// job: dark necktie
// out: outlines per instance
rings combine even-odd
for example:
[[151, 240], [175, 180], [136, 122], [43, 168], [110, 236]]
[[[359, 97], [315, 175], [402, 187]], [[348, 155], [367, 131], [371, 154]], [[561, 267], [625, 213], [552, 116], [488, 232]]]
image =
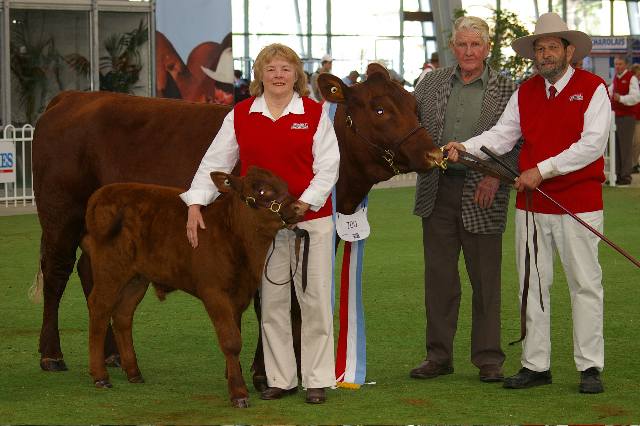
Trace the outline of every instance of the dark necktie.
[[553, 85], [549, 87], [549, 99], [551, 100], [555, 98], [556, 96], [557, 91], [555, 87]]

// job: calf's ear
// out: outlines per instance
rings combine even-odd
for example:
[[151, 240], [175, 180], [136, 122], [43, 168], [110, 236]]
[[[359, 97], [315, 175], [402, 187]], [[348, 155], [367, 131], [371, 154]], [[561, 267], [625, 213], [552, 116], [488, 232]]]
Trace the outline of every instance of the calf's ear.
[[239, 190], [241, 186], [240, 178], [226, 173], [215, 171], [210, 174], [211, 178], [218, 189], [220, 193], [226, 193], [232, 190], [240, 191]]
[[335, 103], [344, 103], [346, 99], [346, 94], [349, 89], [338, 77], [328, 73], [321, 73], [318, 78], [318, 86], [321, 93], [325, 100]]

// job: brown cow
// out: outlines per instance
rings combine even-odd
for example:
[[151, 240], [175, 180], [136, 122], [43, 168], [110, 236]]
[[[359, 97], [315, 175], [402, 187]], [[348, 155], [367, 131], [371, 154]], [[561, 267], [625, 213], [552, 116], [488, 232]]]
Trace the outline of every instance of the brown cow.
[[179, 289], [201, 299], [215, 327], [220, 347], [226, 359], [228, 389], [233, 406], [241, 408], [248, 406], [248, 393], [241, 371], [239, 356], [242, 344], [240, 330], [241, 317], [260, 284], [268, 249], [278, 231], [299, 218], [292, 203], [295, 199], [287, 192], [287, 183], [266, 170], [252, 166], [245, 177], [241, 178], [215, 171], [210, 175], [223, 195], [202, 211], [208, 228], [201, 230], [200, 243], [196, 249], [191, 248], [184, 234], [187, 210], [179, 196], [181, 189], [154, 185], [130, 183], [108, 185], [95, 192], [89, 200], [86, 217], [86, 233], [81, 245], [91, 259], [94, 285], [88, 300], [89, 318], [90, 373], [97, 387], [111, 387], [103, 356], [106, 332], [111, 318], [121, 357], [122, 367], [131, 383], [143, 382], [133, 347], [132, 323], [135, 310], [152, 281], [162, 299], [164, 292]]
[[[40, 267], [43, 275], [44, 299], [43, 320], [39, 347], [42, 369], [49, 371], [66, 370], [60, 343], [58, 324], [58, 307], [76, 259], [76, 251], [84, 229], [84, 214], [88, 197], [100, 187], [115, 182], [131, 182], [152, 183], [188, 189], [199, 163], [228, 112], [228, 107], [170, 100], [145, 98], [109, 93], [64, 92], [52, 100], [36, 125], [33, 147], [34, 190], [42, 231]], [[326, 98], [342, 103], [336, 116], [335, 128], [341, 151], [340, 177], [336, 186], [338, 211], [349, 214], [359, 204], [374, 183], [390, 178], [396, 173], [377, 148], [373, 147], [351, 129], [346, 128], [346, 109], [350, 113], [355, 127], [372, 144], [394, 152], [393, 164], [400, 172], [425, 171], [441, 160], [442, 155], [424, 129], [418, 127], [413, 96], [391, 81], [386, 70], [378, 64], [371, 64], [368, 71], [370, 76], [366, 82], [347, 88], [337, 78], [323, 77], [321, 90]], [[82, 254], [77, 266], [84, 292], [88, 296], [92, 285], [89, 259]], [[110, 338], [104, 353], [109, 358], [117, 351]]]

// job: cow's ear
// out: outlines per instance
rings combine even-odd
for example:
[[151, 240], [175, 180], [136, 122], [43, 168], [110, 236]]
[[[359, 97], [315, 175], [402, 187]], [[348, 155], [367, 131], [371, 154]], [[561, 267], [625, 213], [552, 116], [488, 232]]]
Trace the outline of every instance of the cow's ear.
[[217, 171], [213, 171], [210, 175], [214, 183], [218, 189], [220, 193], [225, 193], [229, 192], [233, 190], [239, 191], [240, 187], [241, 187], [240, 178], [229, 174]]
[[334, 75], [327, 73], [321, 73], [318, 78], [318, 87], [324, 99], [333, 103], [344, 103], [346, 99], [346, 93], [349, 89], [340, 79]]
[[390, 79], [390, 75], [388, 70], [382, 65], [378, 63], [373, 62], [368, 65], [367, 70], [366, 72], [367, 76], [371, 76], [373, 74], [377, 73], [381, 74], [388, 79]]

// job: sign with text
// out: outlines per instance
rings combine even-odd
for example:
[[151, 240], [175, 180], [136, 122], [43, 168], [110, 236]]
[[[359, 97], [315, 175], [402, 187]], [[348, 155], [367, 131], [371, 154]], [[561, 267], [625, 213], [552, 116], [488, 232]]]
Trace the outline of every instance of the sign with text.
[[625, 36], [611, 36], [607, 37], [592, 37], [592, 53], [605, 53], [626, 52], [628, 48], [628, 38]]
[[4, 142], [0, 142], [0, 183], [14, 183], [16, 180], [16, 164], [15, 145], [11, 142]]

